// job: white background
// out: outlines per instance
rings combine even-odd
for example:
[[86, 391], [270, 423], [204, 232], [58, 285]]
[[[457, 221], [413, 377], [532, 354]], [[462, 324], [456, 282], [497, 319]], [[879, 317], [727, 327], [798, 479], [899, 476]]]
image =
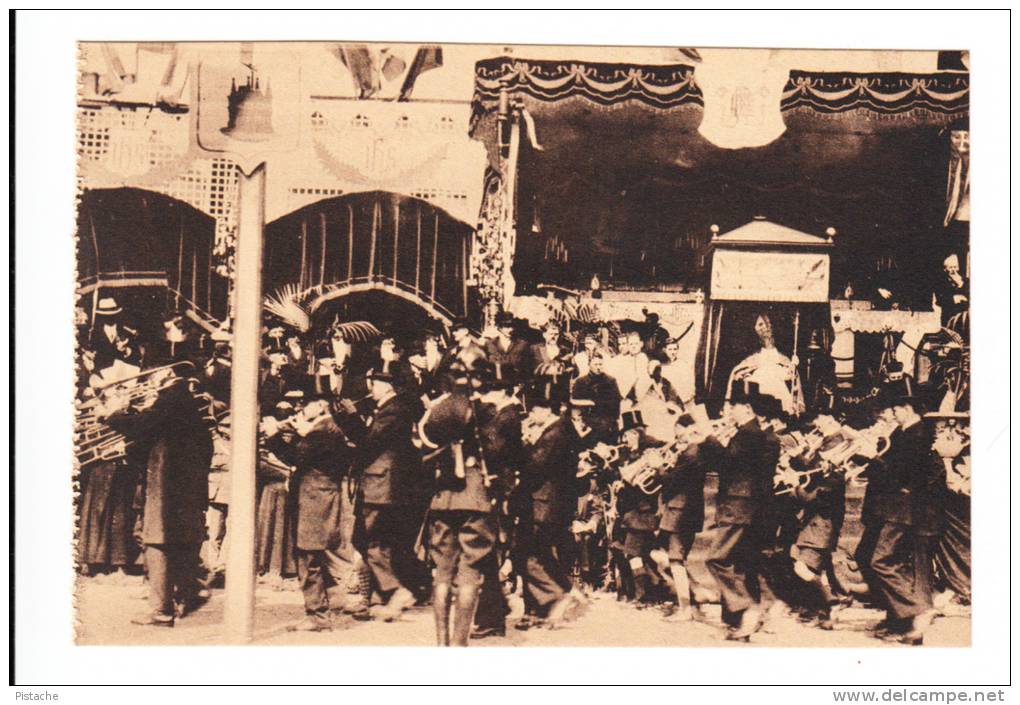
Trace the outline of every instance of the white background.
[[[1002, 684], [1009, 679], [1010, 563], [1009, 365], [1011, 361], [1009, 306], [1010, 17], [1006, 13], [913, 11], [815, 12], [527, 12], [505, 10], [484, 12], [188, 12], [66, 11], [17, 15], [16, 178], [17, 313], [16, 500], [15, 681], [25, 690], [60, 692], [60, 701], [162, 702], [227, 696], [223, 691], [184, 693], [175, 690], [77, 689], [58, 685], [117, 683], [207, 684], [216, 683], [504, 683], [883, 684]], [[974, 378], [974, 629], [972, 649], [881, 649], [843, 650], [753, 649], [502, 650], [476, 648], [458, 652], [419, 649], [75, 647], [72, 642], [71, 493], [72, 304], [73, 295], [75, 40], [200, 40], [280, 39], [696, 46], [970, 49], [972, 77]], [[731, 692], [729, 696], [768, 702], [831, 702], [830, 687]], [[482, 694], [437, 690], [396, 692], [415, 701], [521, 697], [508, 691]], [[548, 696], [580, 702], [593, 698], [628, 697], [622, 693], [562, 690]], [[326, 696], [305, 691], [252, 690], [240, 697], [267, 699]], [[374, 698], [378, 695], [345, 692], [327, 697]], [[631, 697], [657, 697], [649, 690]]]

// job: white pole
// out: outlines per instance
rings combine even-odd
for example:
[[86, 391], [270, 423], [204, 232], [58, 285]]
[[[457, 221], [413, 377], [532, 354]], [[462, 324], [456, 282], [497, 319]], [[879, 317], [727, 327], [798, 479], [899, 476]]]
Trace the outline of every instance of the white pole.
[[248, 643], [253, 639], [254, 622], [256, 481], [258, 414], [258, 383], [261, 337], [262, 287], [262, 256], [265, 203], [265, 163], [259, 165], [248, 175], [239, 172], [239, 209], [236, 253], [235, 312], [231, 373], [231, 501], [228, 516], [229, 543], [226, 568], [225, 615], [225, 636], [229, 643], [239, 644]]

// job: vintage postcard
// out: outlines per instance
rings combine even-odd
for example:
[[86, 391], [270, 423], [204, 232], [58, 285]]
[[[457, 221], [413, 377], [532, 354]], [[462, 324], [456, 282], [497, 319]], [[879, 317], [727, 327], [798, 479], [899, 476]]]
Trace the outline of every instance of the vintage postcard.
[[928, 51], [301, 42], [141, 43], [80, 42], [77, 111], [75, 508], [76, 640], [81, 645], [230, 644], [348, 646], [963, 647], [971, 645], [970, 364], [970, 56], [958, 46]]

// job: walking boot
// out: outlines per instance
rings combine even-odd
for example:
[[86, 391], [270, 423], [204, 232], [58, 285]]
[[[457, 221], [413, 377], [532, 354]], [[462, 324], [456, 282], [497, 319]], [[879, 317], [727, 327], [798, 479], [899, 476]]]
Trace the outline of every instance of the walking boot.
[[454, 611], [451, 642], [452, 646], [467, 646], [479, 600], [479, 585], [465, 585], [459, 587], [456, 601], [454, 605]]
[[433, 587], [433, 606], [438, 646], [443, 647], [450, 645], [450, 625], [451, 593], [449, 584], [436, 582]]

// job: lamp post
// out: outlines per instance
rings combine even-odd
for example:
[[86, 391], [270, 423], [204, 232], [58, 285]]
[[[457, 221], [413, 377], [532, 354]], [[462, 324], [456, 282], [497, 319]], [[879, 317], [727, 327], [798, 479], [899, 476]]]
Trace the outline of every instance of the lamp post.
[[256, 481], [256, 467], [258, 460], [258, 383], [261, 339], [263, 230], [265, 222], [265, 162], [260, 162], [247, 174], [239, 167], [239, 207], [236, 251], [235, 316], [231, 370], [231, 504], [228, 519], [229, 544], [226, 565], [226, 580], [224, 624], [226, 641], [236, 644], [248, 643], [253, 639], [254, 623]]

